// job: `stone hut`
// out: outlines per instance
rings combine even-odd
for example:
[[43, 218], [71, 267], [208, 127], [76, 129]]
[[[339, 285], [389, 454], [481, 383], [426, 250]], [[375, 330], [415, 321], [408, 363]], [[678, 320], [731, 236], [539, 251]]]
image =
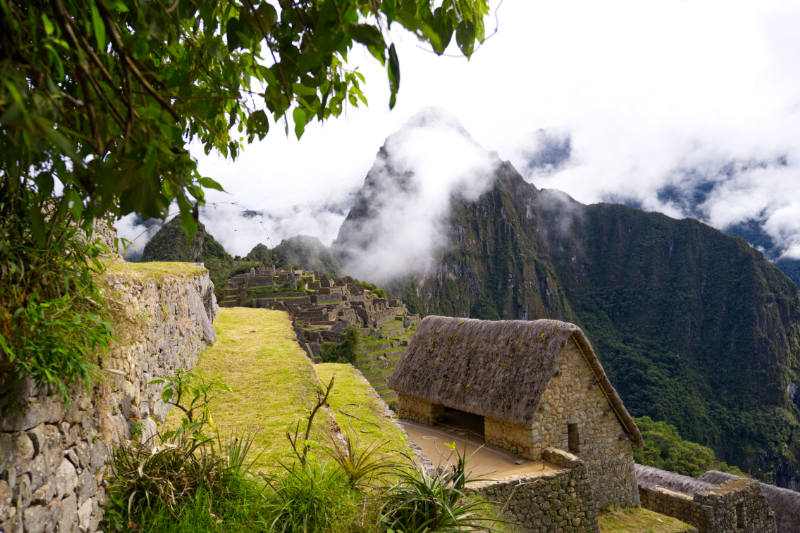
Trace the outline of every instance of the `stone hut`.
[[624, 507], [637, 507], [639, 503], [631, 445], [642, 445], [641, 434], [603, 370], [588, 340], [577, 325], [553, 320], [519, 321], [493, 321], [429, 316], [422, 320], [406, 352], [389, 381], [389, 386], [398, 392], [398, 408], [400, 417], [431, 425], [452, 412], [473, 418], [473, 427], [478, 427], [486, 443], [506, 449], [532, 460], [540, 460], [544, 450], [550, 447], [569, 451], [585, 462], [588, 477], [597, 505], [613, 504]]
[[[735, 476], [712, 476], [714, 483], [642, 465], [635, 466], [642, 507], [663, 514], [675, 517], [696, 527], [699, 533], [773, 533], [777, 531], [775, 513], [771, 510], [770, 503], [760, 487], [760, 483], [751, 479]], [[799, 531], [790, 525], [788, 529], [779, 531]], [[796, 515], [785, 518], [797, 522]], [[791, 504], [783, 510], [792, 511]]]

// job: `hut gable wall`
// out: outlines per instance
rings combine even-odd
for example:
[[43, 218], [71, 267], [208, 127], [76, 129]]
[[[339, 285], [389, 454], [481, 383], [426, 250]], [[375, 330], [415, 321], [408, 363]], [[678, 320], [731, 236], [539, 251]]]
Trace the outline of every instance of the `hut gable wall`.
[[[572, 338], [564, 347], [561, 357], [560, 371], [553, 376], [543, 393], [529, 433], [530, 453], [524, 455], [537, 460], [545, 448], [552, 447], [568, 450], [582, 459], [586, 463], [587, 475], [598, 505], [613, 504], [624, 507], [635, 507], [639, 505], [639, 495], [636, 482], [631, 442], [579, 346]], [[577, 435], [573, 435], [573, 447], [577, 439], [577, 450], [570, 450], [569, 425], [574, 424]]]

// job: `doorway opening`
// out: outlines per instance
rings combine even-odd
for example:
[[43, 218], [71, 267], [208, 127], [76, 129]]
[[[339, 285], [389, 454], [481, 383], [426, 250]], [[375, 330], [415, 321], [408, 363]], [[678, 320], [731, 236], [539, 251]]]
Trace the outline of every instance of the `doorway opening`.
[[484, 417], [463, 411], [458, 410], [445, 407], [442, 414], [437, 420], [437, 424], [457, 433], [482, 442], [485, 441], [485, 434]]

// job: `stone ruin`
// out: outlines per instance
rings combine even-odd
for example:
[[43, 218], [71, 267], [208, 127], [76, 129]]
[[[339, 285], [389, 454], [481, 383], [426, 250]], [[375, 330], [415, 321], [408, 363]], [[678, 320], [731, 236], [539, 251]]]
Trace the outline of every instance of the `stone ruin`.
[[703, 481], [703, 477], [694, 478], [637, 464], [635, 468], [640, 495], [641, 506], [652, 511], [677, 518], [697, 528], [699, 533], [771, 533], [787, 531], [798, 531], [794, 529], [778, 529], [776, 525], [776, 514], [771, 507], [770, 502], [761, 489], [760, 483], [752, 479], [735, 476], [730, 476], [713, 481]]
[[319, 359], [321, 351], [320, 344], [327, 342], [340, 342], [349, 327], [368, 328], [377, 328], [386, 323], [399, 319], [406, 325], [420, 321], [418, 315], [409, 315], [408, 310], [402, 300], [382, 298], [360, 285], [355, 278], [319, 276], [315, 272], [298, 269], [277, 269], [273, 266], [254, 268], [247, 272], [232, 277], [228, 280], [220, 306], [245, 306], [286, 311], [290, 315], [298, 341], [312, 359]]

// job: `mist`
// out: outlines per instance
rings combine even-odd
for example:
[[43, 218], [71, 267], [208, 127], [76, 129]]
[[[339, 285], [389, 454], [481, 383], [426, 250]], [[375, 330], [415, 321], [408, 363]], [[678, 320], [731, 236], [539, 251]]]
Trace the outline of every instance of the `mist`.
[[351, 217], [342, 228], [334, 248], [343, 263], [343, 271], [356, 277], [382, 283], [411, 274], [424, 275], [432, 269], [436, 251], [447, 245], [445, 224], [452, 198], [476, 199], [491, 186], [496, 168], [500, 161], [497, 155], [486, 151], [475, 142], [453, 116], [440, 109], [426, 109], [419, 113], [398, 131], [387, 139], [365, 181], [365, 185], [356, 200]]

